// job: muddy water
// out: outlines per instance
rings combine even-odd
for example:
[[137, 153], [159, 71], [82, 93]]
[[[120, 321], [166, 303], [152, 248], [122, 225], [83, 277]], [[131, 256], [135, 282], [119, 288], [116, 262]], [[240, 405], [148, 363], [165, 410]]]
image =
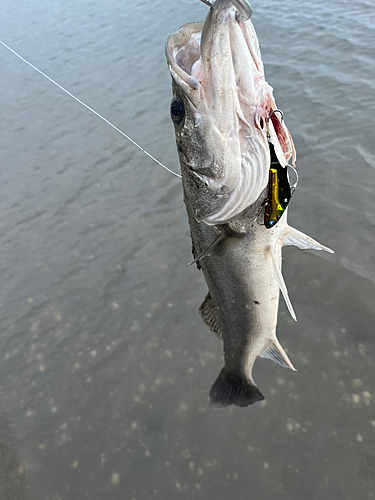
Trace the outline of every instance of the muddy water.
[[[191, 259], [189, 234], [179, 179], [161, 170], [111, 129], [0, 47], [0, 249], [0, 496], [1, 500], [204, 499], [370, 500], [375, 498], [374, 326], [375, 152], [373, 133], [375, 64], [374, 14], [372, 2], [269, 0], [252, 4], [268, 80], [285, 115], [297, 147], [300, 184], [290, 208], [290, 223], [337, 251], [334, 257], [290, 248], [284, 250], [284, 273], [299, 321], [295, 324], [281, 303], [278, 334], [299, 372], [292, 374], [263, 359], [257, 362], [254, 376], [267, 401], [245, 409], [210, 410], [206, 403], [209, 388], [222, 366], [222, 345], [202, 324], [196, 312], [207, 291], [200, 272], [185, 266]], [[65, 1], [16, 3], [2, 0], [0, 25], [2, 40], [120, 127], [168, 166], [178, 169], [172, 125], [169, 118], [170, 80], [163, 53], [166, 37], [186, 22], [204, 19], [207, 8], [197, 0], [166, 2]]]

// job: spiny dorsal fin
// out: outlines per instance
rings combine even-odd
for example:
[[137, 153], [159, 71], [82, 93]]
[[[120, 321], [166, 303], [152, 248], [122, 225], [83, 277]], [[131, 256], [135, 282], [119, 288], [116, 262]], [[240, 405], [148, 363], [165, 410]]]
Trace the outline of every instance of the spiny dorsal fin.
[[201, 305], [199, 309], [199, 313], [204, 323], [208, 326], [210, 330], [216, 334], [219, 339], [222, 339], [222, 337], [219, 320], [216, 307], [209, 291], [206, 297]]
[[321, 244], [305, 234], [291, 227], [287, 226], [283, 234], [284, 239], [283, 246], [291, 245], [296, 246], [301, 249], [308, 249], [319, 250], [319, 251], [323, 250], [330, 253], [334, 253], [334, 251], [327, 247]]
[[294, 311], [292, 304], [290, 300], [285, 282], [280, 269], [278, 265], [275, 253], [275, 251], [271, 246], [270, 251], [271, 259], [273, 266], [273, 270], [274, 278], [278, 285], [282, 293], [287, 306], [290, 313], [293, 319], [297, 322], [297, 318]]
[[259, 356], [273, 361], [282, 367], [289, 368], [294, 371], [298, 371], [294, 367], [278, 340], [276, 339], [264, 352]]

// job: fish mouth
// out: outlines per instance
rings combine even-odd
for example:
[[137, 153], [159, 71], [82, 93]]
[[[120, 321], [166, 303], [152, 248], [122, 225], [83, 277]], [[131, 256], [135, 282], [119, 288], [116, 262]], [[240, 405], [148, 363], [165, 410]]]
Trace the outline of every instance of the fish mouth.
[[200, 47], [202, 30], [204, 23], [188, 23], [184, 25], [175, 33], [169, 36], [166, 45], [166, 54], [167, 60], [173, 79], [182, 89], [188, 96], [192, 103], [197, 101], [193, 95], [197, 93], [200, 84], [196, 78], [192, 75], [192, 70], [193, 66], [200, 58]]
[[[270, 156], [269, 141], [273, 144], [280, 165], [285, 166], [290, 158], [295, 162], [295, 151], [292, 139], [280, 113], [276, 113], [277, 108], [273, 95], [273, 90], [266, 81], [257, 36], [250, 20], [244, 20], [230, 0], [216, 0], [212, 5], [204, 23], [190, 23], [182, 26], [178, 32], [170, 36], [166, 45], [167, 60], [174, 83], [187, 98], [198, 128], [202, 124], [203, 134], [210, 134], [210, 149], [209, 156], [220, 160], [222, 175], [220, 179], [214, 177], [210, 185], [226, 185], [229, 195], [221, 209], [205, 219], [208, 224], [222, 223], [234, 217], [256, 201], [267, 186], [269, 179]], [[208, 167], [202, 173], [208, 178], [212, 178]]]

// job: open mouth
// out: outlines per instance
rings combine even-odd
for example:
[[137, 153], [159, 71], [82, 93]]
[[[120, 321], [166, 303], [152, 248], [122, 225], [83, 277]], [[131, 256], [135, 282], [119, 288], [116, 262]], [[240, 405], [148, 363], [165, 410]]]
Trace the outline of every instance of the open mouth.
[[168, 38], [166, 49], [166, 54], [174, 85], [185, 95], [196, 128], [201, 129], [201, 138], [206, 139], [205, 148], [206, 158], [215, 158], [223, 175], [219, 178], [210, 172], [209, 161], [196, 168], [197, 172], [205, 174], [211, 188], [227, 186], [228, 198], [222, 210], [206, 221], [212, 223], [233, 217], [256, 201], [269, 182], [270, 150], [269, 142], [273, 145], [280, 166], [285, 167], [291, 157], [295, 162], [295, 152], [292, 139], [284, 122], [282, 113], [278, 113], [272, 89], [266, 81], [257, 36], [250, 20], [244, 20], [233, 4], [244, 0], [217, 0], [212, 4], [204, 24], [192, 23], [184, 25], [178, 32]]
[[191, 31], [190, 38], [187, 43], [179, 47], [175, 47], [173, 51], [173, 55], [175, 62], [178, 66], [182, 70], [189, 76], [193, 76], [192, 69], [196, 62], [200, 59], [201, 55], [200, 49], [201, 37], [201, 30], [203, 27], [202, 23], [200, 31]]
[[276, 154], [281, 165], [285, 166], [290, 157], [295, 163], [295, 152], [292, 140], [281, 114], [273, 113], [277, 108], [271, 88], [266, 81], [257, 37], [251, 21], [242, 21], [236, 13], [238, 12], [229, 0], [216, 0], [204, 24], [200, 23], [192, 23], [185, 25], [167, 41], [167, 56], [171, 71], [173, 71], [195, 110], [202, 112], [208, 108], [216, 111], [216, 119], [221, 119], [217, 115], [223, 110], [222, 117], [227, 123], [228, 117], [225, 113], [228, 109], [228, 100], [238, 101], [233, 105], [241, 121], [251, 127], [255, 126], [274, 145]]

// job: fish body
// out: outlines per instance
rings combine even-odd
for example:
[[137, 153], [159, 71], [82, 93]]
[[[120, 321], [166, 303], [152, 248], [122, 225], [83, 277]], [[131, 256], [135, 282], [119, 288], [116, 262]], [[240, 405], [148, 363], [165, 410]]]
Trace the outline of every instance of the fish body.
[[[282, 366], [295, 369], [276, 337], [279, 290], [281, 289], [292, 317], [296, 319], [281, 272], [281, 250], [283, 245], [293, 244], [300, 247], [332, 251], [287, 225], [287, 203], [279, 206], [270, 192], [270, 174], [271, 154], [279, 169], [285, 169], [289, 159], [295, 163], [295, 151], [292, 139], [273, 98], [272, 88], [266, 82], [257, 38], [251, 21], [240, 15], [234, 5], [241, 5], [242, 0], [215, 0], [204, 23], [189, 23], [167, 39], [166, 54], [172, 78], [173, 97], [171, 107], [181, 168], [184, 196], [192, 236], [194, 260], [203, 271], [209, 292], [199, 311], [204, 322], [223, 340], [225, 365], [210, 390], [210, 406], [223, 407], [230, 405], [245, 406], [264, 398], [252, 377], [253, 364], [258, 356], [271, 359]], [[274, 224], [263, 224], [271, 212], [266, 208], [272, 200], [279, 208]], [[287, 178], [287, 171], [280, 177]]]
[[[210, 394], [210, 402], [212, 406], [226, 406], [232, 403], [242, 406], [264, 398], [253, 382], [252, 369], [256, 358], [277, 342], [276, 335], [277, 315], [279, 299], [279, 288], [274, 278], [270, 249], [277, 243], [276, 258], [279, 262], [281, 258], [280, 233], [285, 229], [286, 219], [282, 220], [274, 229], [268, 230], [258, 222], [259, 209], [263, 211], [262, 202], [267, 196], [266, 191], [253, 206], [241, 216], [237, 216], [233, 221], [220, 228], [225, 237], [215, 250], [214, 254], [206, 257], [200, 261], [212, 302], [207, 304], [216, 313], [220, 327], [218, 334], [223, 338], [225, 365]], [[202, 253], [217, 236], [219, 230], [197, 222], [188, 207], [189, 221], [192, 238], [197, 254]], [[206, 308], [201, 306], [201, 317], [206, 318]], [[209, 327], [211, 322], [206, 321]]]

